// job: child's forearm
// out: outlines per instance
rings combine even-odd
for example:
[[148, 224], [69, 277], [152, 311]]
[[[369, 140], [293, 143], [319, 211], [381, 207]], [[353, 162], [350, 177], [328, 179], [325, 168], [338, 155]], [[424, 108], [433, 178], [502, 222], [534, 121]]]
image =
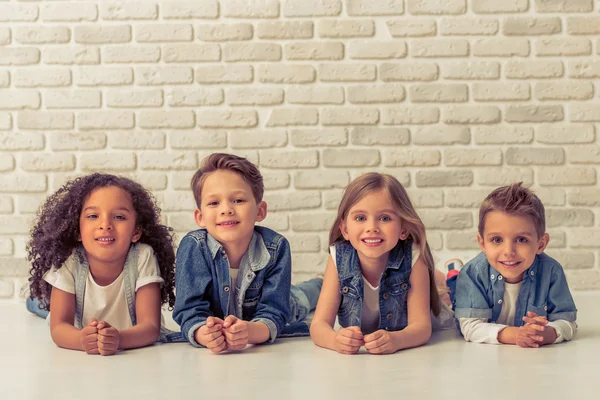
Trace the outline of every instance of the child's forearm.
[[51, 336], [55, 344], [60, 347], [70, 349], [82, 351], [84, 350], [81, 341], [81, 331], [76, 328], [72, 325], [67, 323], [58, 324], [51, 329]]
[[498, 334], [498, 342], [502, 343], [503, 344], [516, 344], [516, 339], [519, 327], [515, 327], [507, 326], [507, 327], [501, 330]]
[[139, 348], [153, 344], [160, 337], [160, 326], [152, 324], [139, 324], [130, 328], [122, 330], [119, 330], [119, 349], [126, 349]]
[[312, 340], [317, 346], [325, 348], [332, 350], [336, 350], [335, 343], [336, 345], [336, 337], [337, 333], [330, 325], [325, 322], [321, 321], [313, 321], [310, 327], [310, 335]]
[[400, 331], [389, 332], [394, 342], [395, 351], [416, 347], [426, 344], [431, 336], [432, 331], [431, 326], [426, 324], [422, 325], [413, 324]]
[[266, 342], [270, 339], [270, 333], [269, 329], [265, 323], [259, 322], [248, 322], [248, 344], [258, 344]]

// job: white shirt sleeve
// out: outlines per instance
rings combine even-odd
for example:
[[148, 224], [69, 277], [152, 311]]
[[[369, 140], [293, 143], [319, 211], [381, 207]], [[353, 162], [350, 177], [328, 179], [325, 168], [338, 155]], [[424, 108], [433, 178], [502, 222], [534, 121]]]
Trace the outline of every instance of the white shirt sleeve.
[[164, 279], [160, 275], [157, 259], [151, 246], [144, 244], [139, 244], [138, 247], [139, 252], [138, 255], [138, 278], [136, 282], [136, 291], [141, 287], [153, 283], [164, 283]]
[[507, 327], [507, 325], [500, 324], [488, 323], [486, 318], [459, 318], [460, 328], [465, 340], [476, 343], [480, 343], [501, 344], [498, 340], [498, 335], [501, 330]]
[[53, 268], [46, 272], [43, 277], [44, 280], [54, 287], [69, 293], [73, 294], [75, 293], [74, 270], [76, 264], [79, 264], [74, 257], [78, 257], [75, 250], [67, 259], [62, 266], [58, 269]]
[[574, 334], [577, 329], [577, 323], [564, 320], [555, 320], [557, 321], [548, 322], [548, 326], [553, 327], [557, 334], [557, 339], [552, 343], [556, 344], [561, 342], [571, 340]]

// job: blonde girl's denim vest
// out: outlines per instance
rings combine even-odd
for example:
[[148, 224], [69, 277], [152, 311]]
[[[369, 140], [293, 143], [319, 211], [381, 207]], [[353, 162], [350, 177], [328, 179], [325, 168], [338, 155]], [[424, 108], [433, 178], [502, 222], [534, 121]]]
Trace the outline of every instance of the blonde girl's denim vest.
[[[387, 265], [380, 279], [379, 288], [379, 298], [380, 320], [378, 329], [382, 329], [390, 331], [396, 331], [404, 329], [408, 325], [407, 314], [407, 298], [408, 292], [411, 287], [409, 280], [412, 268], [412, 239], [400, 241], [390, 252]], [[336, 258], [336, 264], [340, 286], [340, 291], [342, 299], [338, 311], [338, 322], [342, 327], [361, 326], [361, 318], [363, 303], [364, 283], [357, 252], [347, 240], [335, 244]]]

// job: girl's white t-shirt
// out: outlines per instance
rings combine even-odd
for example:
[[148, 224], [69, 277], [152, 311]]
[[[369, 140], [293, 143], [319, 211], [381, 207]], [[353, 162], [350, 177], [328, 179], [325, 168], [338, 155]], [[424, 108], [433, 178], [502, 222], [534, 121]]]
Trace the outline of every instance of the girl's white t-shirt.
[[[128, 309], [124, 285], [124, 275], [122, 271], [115, 281], [106, 286], [100, 286], [94, 280], [90, 272], [87, 277], [84, 299], [84, 305], [82, 323], [84, 327], [94, 318], [100, 321], [104, 320], [114, 327], [119, 330], [130, 328], [132, 324]], [[144, 286], [153, 283], [164, 283], [164, 279], [160, 275], [157, 259], [151, 246], [141, 243], [137, 245], [138, 251], [138, 277], [136, 283], [135, 291]], [[59, 270], [52, 268], [44, 276], [44, 280], [54, 287], [75, 295], [75, 269], [79, 264], [75, 250]]]

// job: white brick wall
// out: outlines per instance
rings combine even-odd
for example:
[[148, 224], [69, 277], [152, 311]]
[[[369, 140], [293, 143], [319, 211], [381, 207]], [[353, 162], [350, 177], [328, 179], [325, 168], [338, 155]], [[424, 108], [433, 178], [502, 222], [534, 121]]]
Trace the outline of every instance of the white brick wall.
[[534, 188], [546, 204], [551, 242], [549, 253], [560, 258], [575, 289], [600, 289], [600, 140], [596, 132], [600, 123], [600, 4], [593, 0], [239, 0], [105, 2], [100, 0], [53, 2], [0, 0], [0, 299], [16, 298], [27, 275], [25, 245], [31, 222], [42, 200], [67, 180], [90, 171], [105, 171], [133, 177], [153, 191], [162, 204], [165, 222], [174, 227], [179, 237], [194, 228], [189, 180], [203, 157], [214, 151], [234, 152], [258, 164], [264, 174], [270, 213], [264, 223], [286, 235], [292, 243], [295, 279], [301, 279], [325, 266], [328, 231], [344, 186], [359, 174], [371, 170], [391, 173], [404, 183], [428, 229], [429, 241], [439, 261], [452, 256], [467, 258], [476, 253], [477, 205], [493, 187], [521, 180]]

